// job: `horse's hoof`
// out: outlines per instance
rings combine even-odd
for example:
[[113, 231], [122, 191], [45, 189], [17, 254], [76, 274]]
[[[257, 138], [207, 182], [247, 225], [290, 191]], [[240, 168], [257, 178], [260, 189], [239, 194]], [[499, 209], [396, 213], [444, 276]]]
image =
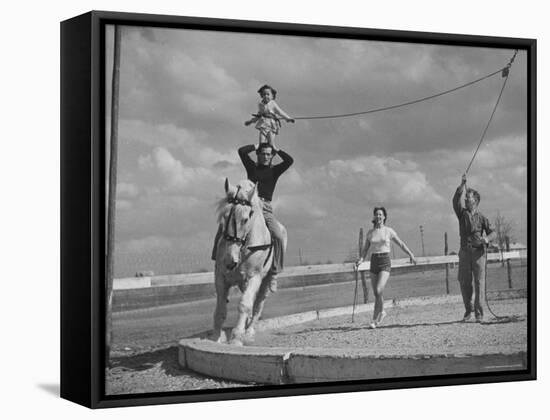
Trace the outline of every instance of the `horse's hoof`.
[[223, 331], [222, 331], [219, 336], [217, 340], [215, 341], [218, 343], [227, 343], [227, 337], [225, 332]]
[[213, 341], [217, 343], [227, 343], [227, 337], [225, 331], [224, 332], [223, 330], [218, 333], [213, 332], [209, 338]]
[[247, 342], [253, 342], [255, 337], [255, 332], [254, 328], [250, 328], [246, 330], [245, 334], [245, 338]]
[[229, 343], [230, 345], [237, 346], [243, 346], [243, 344], [242, 340], [237, 338], [233, 338]]

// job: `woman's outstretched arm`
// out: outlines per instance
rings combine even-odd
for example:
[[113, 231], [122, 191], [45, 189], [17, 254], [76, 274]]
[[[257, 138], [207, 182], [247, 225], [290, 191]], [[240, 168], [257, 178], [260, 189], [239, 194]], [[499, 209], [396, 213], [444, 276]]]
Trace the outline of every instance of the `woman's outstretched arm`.
[[415, 257], [411, 250], [410, 250], [404, 242], [398, 236], [394, 231], [394, 235], [392, 235], [392, 239], [403, 251], [409, 255], [411, 262], [411, 263], [416, 264], [417, 262]]

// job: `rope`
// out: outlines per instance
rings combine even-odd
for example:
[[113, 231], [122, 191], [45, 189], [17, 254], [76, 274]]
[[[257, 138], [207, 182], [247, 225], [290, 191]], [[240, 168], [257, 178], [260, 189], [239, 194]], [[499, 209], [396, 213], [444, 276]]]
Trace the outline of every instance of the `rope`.
[[[490, 117], [481, 136], [480, 140], [472, 158], [464, 174], [467, 174], [472, 164], [483, 141], [487, 131], [495, 113], [508, 79], [511, 66], [514, 61], [518, 51], [516, 49], [513, 55], [506, 67], [502, 69], [502, 75], [504, 79], [502, 86], [497, 99]], [[484, 247], [485, 256], [484, 287], [485, 303], [490, 313], [494, 316], [497, 321], [504, 320], [511, 320], [514, 318], [510, 316], [500, 316], [495, 314], [490, 307], [488, 298], [487, 293], [487, 246]]]
[[500, 91], [492, 112], [490, 117], [481, 136], [480, 140], [472, 158], [465, 172], [467, 174], [472, 164], [483, 141], [487, 131], [495, 113], [508, 79], [509, 75], [509, 71], [512, 64], [516, 56], [518, 50], [516, 50], [513, 56], [507, 66], [502, 70], [502, 74], [504, 78], [504, 80]]
[[484, 247], [485, 253], [485, 261], [484, 288], [485, 302], [487, 307], [489, 311], [497, 321], [498, 322], [511, 322], [517, 319], [520, 319], [516, 316], [512, 316], [508, 315], [506, 316], [500, 315], [496, 315], [490, 307], [487, 292], [487, 246]]
[[480, 78], [454, 88], [432, 95], [415, 100], [395, 105], [359, 112], [343, 114], [320, 116], [293, 117], [294, 120], [307, 120], [324, 119], [341, 118], [362, 115], [374, 113], [398, 108], [429, 100], [458, 90], [472, 85], [482, 81], [495, 75], [503, 72], [508, 67], [504, 67], [494, 72]]

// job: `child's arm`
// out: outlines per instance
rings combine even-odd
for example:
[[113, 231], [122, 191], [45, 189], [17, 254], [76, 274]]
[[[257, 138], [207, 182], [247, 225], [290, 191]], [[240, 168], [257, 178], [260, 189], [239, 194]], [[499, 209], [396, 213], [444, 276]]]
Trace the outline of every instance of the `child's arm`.
[[260, 117], [259, 114], [260, 116], [261, 108], [259, 103], [258, 108], [258, 114], [253, 116], [252, 118], [244, 122], [245, 126], [247, 126], [258, 121]]
[[285, 121], [293, 123], [296, 121], [283, 111], [275, 101], [272, 101], [273, 105], [273, 109], [276, 114], [284, 118], [286, 120]]

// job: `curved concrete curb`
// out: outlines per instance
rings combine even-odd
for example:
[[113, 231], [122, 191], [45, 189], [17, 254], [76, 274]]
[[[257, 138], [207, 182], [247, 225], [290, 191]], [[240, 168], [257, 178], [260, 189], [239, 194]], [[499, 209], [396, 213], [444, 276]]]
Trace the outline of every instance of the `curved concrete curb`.
[[501, 370], [526, 368], [526, 352], [519, 352], [487, 354], [451, 354], [375, 356], [359, 352], [348, 353], [334, 352], [330, 350], [316, 352], [301, 351], [293, 353], [289, 356], [286, 369], [287, 375], [286, 381], [293, 383], [322, 382], [331, 381], [362, 380], [448, 374], [483, 372], [497, 368]]
[[229, 379], [237, 381], [246, 382], [278, 384], [285, 383], [287, 361], [292, 349], [288, 348], [254, 347], [237, 347], [226, 344], [220, 344], [204, 339], [191, 339], [189, 340], [181, 340], [179, 344], [179, 362], [182, 367], [187, 367], [194, 371], [213, 377]]
[[[337, 349], [270, 347], [239, 347], [216, 343], [206, 339], [184, 339], [179, 342], [179, 365], [209, 376], [244, 382], [270, 384], [279, 384], [373, 379], [430, 375], [525, 369], [527, 365], [527, 356], [525, 351], [502, 353], [435, 354], [427, 355], [389, 355], [379, 356], [362, 349], [343, 350]], [[266, 330], [336, 316], [352, 314], [353, 306], [301, 313], [262, 321], [257, 329]], [[387, 302], [388, 306], [410, 306], [461, 302], [461, 296], [438, 296], [407, 299], [399, 302], [395, 301]], [[372, 310], [372, 304], [357, 305], [354, 312], [359, 313]], [[511, 293], [509, 298], [522, 297], [521, 294]]]
[[[293, 314], [259, 321], [255, 330], [262, 331], [281, 328], [287, 326], [328, 318], [337, 316], [352, 315], [353, 310], [353, 306], [340, 307]], [[384, 302], [385, 307], [396, 307], [419, 306], [433, 304], [440, 304], [461, 302], [462, 298], [457, 295], [447, 295], [445, 296], [436, 296], [412, 298], [400, 301], [396, 300], [389, 300]], [[374, 303], [356, 305], [355, 310], [356, 314], [372, 311], [374, 307]]]

